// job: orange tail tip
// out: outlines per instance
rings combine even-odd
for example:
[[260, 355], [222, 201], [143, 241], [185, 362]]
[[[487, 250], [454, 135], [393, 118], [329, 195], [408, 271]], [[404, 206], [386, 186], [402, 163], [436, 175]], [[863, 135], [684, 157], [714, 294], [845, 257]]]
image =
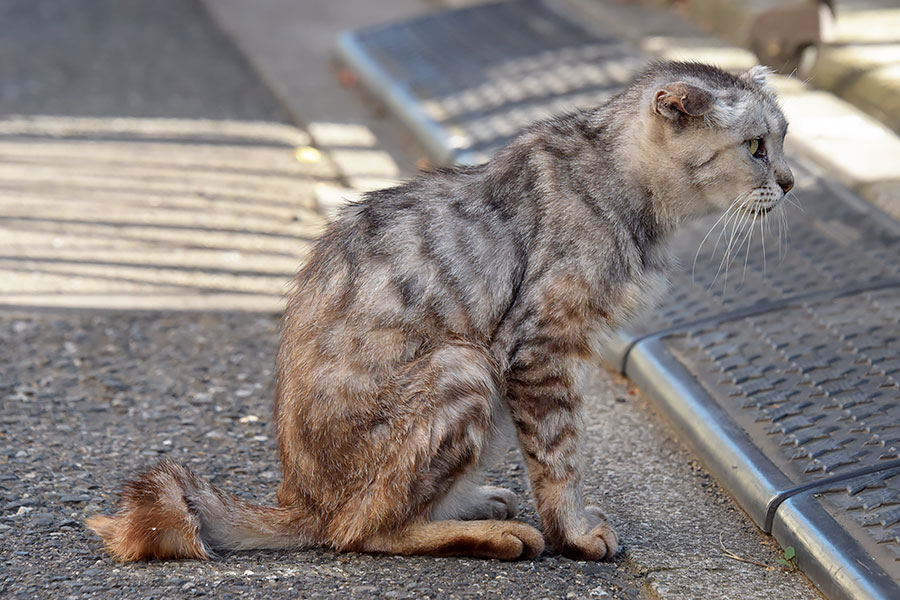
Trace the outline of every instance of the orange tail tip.
[[96, 515], [85, 520], [86, 526], [100, 536], [110, 554], [116, 559], [122, 561], [132, 561], [151, 558], [188, 558], [209, 559], [211, 554], [200, 537], [200, 525], [198, 517], [193, 514], [186, 498], [185, 490], [195, 487], [196, 478], [189, 470], [165, 459], [124, 486], [120, 512], [113, 516]]
[[111, 517], [98, 515], [86, 519], [85, 525], [101, 537], [107, 550], [116, 560], [124, 562], [155, 558], [184, 558], [209, 559], [210, 555], [198, 539], [192, 539], [176, 529], [162, 529], [153, 526], [143, 527], [134, 524], [129, 514]]

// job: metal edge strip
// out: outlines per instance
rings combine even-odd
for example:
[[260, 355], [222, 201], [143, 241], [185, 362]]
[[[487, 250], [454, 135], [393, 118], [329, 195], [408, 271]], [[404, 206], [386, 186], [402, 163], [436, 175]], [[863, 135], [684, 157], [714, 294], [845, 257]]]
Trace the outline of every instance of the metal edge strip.
[[[659, 338], [644, 340], [633, 347], [625, 373], [643, 390], [710, 471], [719, 483], [725, 487], [760, 528], [773, 535], [784, 548], [790, 545], [804, 549], [798, 554], [800, 567], [830, 600], [895, 600], [900, 597], [900, 587], [839, 523], [809, 497], [815, 490], [874, 472], [899, 468], [895, 461], [797, 486], [757, 447], [747, 435], [715, 401], [684, 366], [673, 357]], [[618, 333], [611, 344], [613, 361], [620, 355], [615, 351], [632, 342], [625, 333]]]
[[796, 486], [750, 439], [747, 435], [713, 399], [690, 372], [674, 358], [657, 338], [645, 341], [631, 351], [625, 373], [647, 394], [715, 477], [734, 497], [755, 523], [764, 531], [769, 532], [767, 517], [770, 503], [781, 494]]
[[425, 147], [432, 159], [439, 164], [453, 164], [459, 151], [451, 143], [449, 133], [424, 112], [418, 99], [403, 86], [397, 83], [368, 53], [361, 44], [357, 33], [350, 31], [339, 35], [335, 51], [340, 61], [354, 70], [367, 89], [380, 100], [410, 129], [413, 134]]
[[856, 469], [803, 484], [782, 492], [771, 501], [767, 511], [766, 523], [770, 529], [780, 505], [793, 496], [806, 492], [812, 492], [829, 488], [838, 483], [875, 473], [900, 469], [900, 460], [894, 460], [883, 463]]
[[868, 283], [847, 285], [835, 290], [824, 290], [791, 296], [777, 300], [764, 302], [747, 307], [710, 316], [705, 318], [683, 323], [638, 336], [631, 336], [631, 341], [621, 350], [622, 354], [620, 361], [622, 365], [622, 372], [625, 372], [631, 352], [636, 346], [650, 339], [660, 339], [667, 336], [688, 331], [694, 328], [720, 324], [729, 321], [750, 317], [771, 311], [792, 308], [811, 302], [824, 302], [858, 294], [874, 292], [893, 287], [900, 287], [900, 279], [883, 279]]
[[900, 596], [900, 584], [887, 574], [869, 553], [812, 497], [810, 492], [789, 498], [780, 507], [775, 516], [771, 533], [783, 547], [792, 546], [798, 549], [796, 553], [798, 565], [829, 600], [897, 600]]
[[601, 348], [601, 358], [610, 368], [614, 368], [619, 373], [626, 374], [627, 358], [632, 348], [637, 345], [637, 342], [645, 336], [639, 336], [632, 333], [625, 329], [617, 329], [605, 338]]

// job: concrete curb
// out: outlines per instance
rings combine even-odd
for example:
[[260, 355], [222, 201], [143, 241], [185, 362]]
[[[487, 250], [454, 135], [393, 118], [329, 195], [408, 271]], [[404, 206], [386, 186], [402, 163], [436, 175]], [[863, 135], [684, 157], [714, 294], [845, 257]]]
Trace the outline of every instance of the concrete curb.
[[823, 48], [813, 76], [812, 81], [816, 86], [833, 92], [876, 118], [895, 131], [900, 132], [900, 45], [894, 44], [888, 52], [883, 46], [835, 46]]
[[835, 24], [822, 32], [825, 40], [811, 81], [817, 86], [835, 93], [881, 121], [900, 134], [900, 8], [894, 3], [884, 1], [873, 3], [865, 10], [854, 10], [853, 4], [839, 4]]

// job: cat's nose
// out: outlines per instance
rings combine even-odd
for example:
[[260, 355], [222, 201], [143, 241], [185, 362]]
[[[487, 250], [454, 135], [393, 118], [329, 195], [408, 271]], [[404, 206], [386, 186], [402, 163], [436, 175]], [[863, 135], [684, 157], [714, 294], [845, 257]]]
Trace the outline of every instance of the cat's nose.
[[794, 179], [791, 173], [783, 174], [779, 175], [776, 181], [786, 195], [793, 187], [794, 185]]

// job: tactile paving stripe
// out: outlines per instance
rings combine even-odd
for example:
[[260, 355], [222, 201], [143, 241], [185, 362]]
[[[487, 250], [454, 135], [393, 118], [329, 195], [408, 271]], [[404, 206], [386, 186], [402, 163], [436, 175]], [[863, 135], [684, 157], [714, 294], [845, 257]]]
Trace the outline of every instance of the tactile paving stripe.
[[[630, 353], [622, 358], [625, 372], [651, 390], [671, 419], [762, 528], [803, 553], [802, 567], [831, 598], [900, 598], [900, 479], [895, 468], [900, 464], [900, 232], [898, 224], [797, 164], [798, 181], [805, 180], [804, 213], [792, 208], [788, 219], [792, 233], [785, 258], [763, 262], [760, 239], [751, 253], [737, 253], [727, 287], [720, 269], [722, 249], [697, 248], [709, 227], [702, 223], [675, 240], [675, 250], [683, 268], [673, 276], [673, 292], [657, 313], [628, 335]], [[767, 249], [774, 248], [771, 229], [764, 238]], [[703, 415], [700, 422], [692, 422], [694, 409]]]
[[[897, 386], [897, 311], [888, 307], [896, 302], [896, 289], [841, 297], [846, 304], [886, 302], [884, 316], [893, 315], [895, 321], [866, 343], [857, 336], [860, 327], [846, 339], [860, 341], [841, 348], [838, 355], [853, 372], [854, 388], [829, 386], [835, 364], [830, 353], [818, 353], [845, 334], [825, 327], [798, 327], [805, 339], [795, 338], [791, 329], [798, 321], [795, 310], [806, 314], [799, 321], [815, 320], [828, 303], [812, 303], [660, 338], [650, 337], [636, 347], [629, 361], [628, 373], [696, 450], [718, 481], [731, 492], [760, 527], [772, 533], [783, 546], [793, 545], [797, 549], [799, 564], [829, 599], [900, 599], [900, 573], [894, 509], [900, 501], [896, 436], [900, 398]], [[784, 331], [781, 341], [792, 338], [798, 341], [782, 346], [771, 331]]]
[[742, 428], [796, 485], [885, 461], [900, 459], [900, 286], [871, 293], [856, 294], [824, 302], [812, 302], [701, 328], [666, 339], [666, 345]]
[[[791, 545], [798, 549], [798, 563], [829, 598], [900, 598], [900, 589], [897, 584], [897, 570], [900, 565], [900, 533], [898, 507], [900, 500], [900, 469], [895, 468], [854, 478], [826, 487], [804, 492], [787, 499], [777, 512], [773, 526], [773, 533], [784, 546]], [[852, 596], [847, 590], [855, 590]]]
[[[863, 529], [873, 544], [868, 545], [885, 552], [896, 564], [900, 565], [900, 468], [875, 473], [822, 489], [817, 490], [816, 496], [833, 515], [843, 515], [857, 526]], [[900, 424], [894, 422], [893, 427], [898, 428]]]

